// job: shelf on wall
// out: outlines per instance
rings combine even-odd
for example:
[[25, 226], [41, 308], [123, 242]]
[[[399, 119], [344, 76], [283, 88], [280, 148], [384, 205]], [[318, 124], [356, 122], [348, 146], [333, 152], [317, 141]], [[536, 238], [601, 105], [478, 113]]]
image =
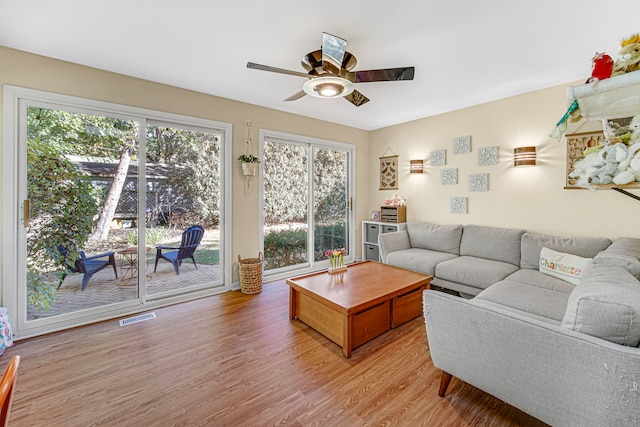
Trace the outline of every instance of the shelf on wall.
[[640, 71], [633, 72], [609, 78], [597, 82], [566, 88], [566, 94], [569, 105], [577, 99], [583, 121], [625, 118], [640, 114]]
[[[626, 118], [635, 116], [640, 114], [640, 71], [635, 71], [630, 73], [619, 75], [595, 82], [566, 88], [566, 95], [569, 106], [576, 100], [580, 114], [580, 120], [575, 126], [574, 132], [581, 128], [589, 126], [588, 122]], [[625, 190], [640, 187], [640, 181], [625, 185], [591, 185], [595, 189], [611, 189], [640, 201], [640, 197]], [[602, 125], [599, 122], [600, 130]]]

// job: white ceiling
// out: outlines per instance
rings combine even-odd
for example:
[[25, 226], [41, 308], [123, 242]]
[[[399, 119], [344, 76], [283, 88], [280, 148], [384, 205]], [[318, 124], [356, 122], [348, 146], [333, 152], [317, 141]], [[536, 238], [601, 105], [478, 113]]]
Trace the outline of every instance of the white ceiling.
[[[544, 0], [401, 0], [396, 2], [376, 0], [327, 0], [312, 2], [300, 0], [180, 0], [113, 0], [98, 2], [83, 0], [0, 0], [0, 45], [218, 96], [359, 128], [371, 130], [589, 77], [592, 57], [596, 51], [606, 51], [616, 60], [621, 38], [639, 31], [640, 0], [582, 1]], [[302, 89], [305, 78], [246, 69], [247, 61], [303, 72], [300, 61], [304, 54], [320, 48], [323, 30], [348, 40], [347, 50], [359, 59], [355, 70], [416, 66], [414, 81], [359, 83], [355, 87], [372, 101], [357, 108], [343, 99], [322, 100], [307, 96], [289, 103], [282, 100]]]

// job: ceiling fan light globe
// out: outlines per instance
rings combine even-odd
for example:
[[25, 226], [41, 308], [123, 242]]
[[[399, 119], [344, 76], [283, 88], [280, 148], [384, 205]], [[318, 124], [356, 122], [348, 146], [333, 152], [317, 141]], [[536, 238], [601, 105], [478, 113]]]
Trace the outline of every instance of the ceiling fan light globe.
[[344, 91], [344, 87], [340, 85], [332, 83], [324, 83], [314, 87], [314, 91], [323, 97], [334, 97], [340, 95]]
[[303, 85], [303, 89], [306, 94], [318, 98], [333, 98], [346, 96], [353, 92], [354, 88], [353, 83], [348, 80], [339, 77], [331, 76], [326, 77], [321, 77], [310, 79]]

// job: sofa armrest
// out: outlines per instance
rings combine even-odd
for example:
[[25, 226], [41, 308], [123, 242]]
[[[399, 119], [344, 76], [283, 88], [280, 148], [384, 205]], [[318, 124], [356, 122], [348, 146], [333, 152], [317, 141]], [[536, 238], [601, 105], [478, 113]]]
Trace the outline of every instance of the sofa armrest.
[[410, 249], [411, 246], [408, 233], [405, 229], [401, 231], [393, 232], [379, 234], [378, 238], [379, 248], [379, 253], [381, 262], [385, 263], [388, 254], [396, 251]]
[[430, 351], [434, 366], [498, 398], [551, 425], [578, 426], [615, 425], [636, 425], [640, 420], [640, 406], [636, 404], [640, 398], [640, 349], [616, 344], [498, 308], [485, 306], [479, 301], [467, 300], [440, 292], [426, 290], [423, 295], [424, 313]]

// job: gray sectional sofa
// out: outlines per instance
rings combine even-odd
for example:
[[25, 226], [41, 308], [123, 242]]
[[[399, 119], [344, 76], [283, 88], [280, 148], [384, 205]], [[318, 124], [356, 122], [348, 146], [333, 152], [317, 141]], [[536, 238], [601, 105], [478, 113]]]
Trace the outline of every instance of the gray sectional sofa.
[[524, 230], [468, 225], [437, 225], [415, 221], [407, 223], [407, 230], [379, 235], [380, 256], [383, 262], [433, 275], [432, 285], [459, 292], [462, 297], [433, 290], [425, 291], [423, 296], [425, 320], [431, 357], [435, 366], [443, 371], [439, 395], [444, 396], [452, 376], [473, 385], [553, 426], [615, 426], [640, 425], [640, 245], [640, 239], [568, 238], [531, 233]]

